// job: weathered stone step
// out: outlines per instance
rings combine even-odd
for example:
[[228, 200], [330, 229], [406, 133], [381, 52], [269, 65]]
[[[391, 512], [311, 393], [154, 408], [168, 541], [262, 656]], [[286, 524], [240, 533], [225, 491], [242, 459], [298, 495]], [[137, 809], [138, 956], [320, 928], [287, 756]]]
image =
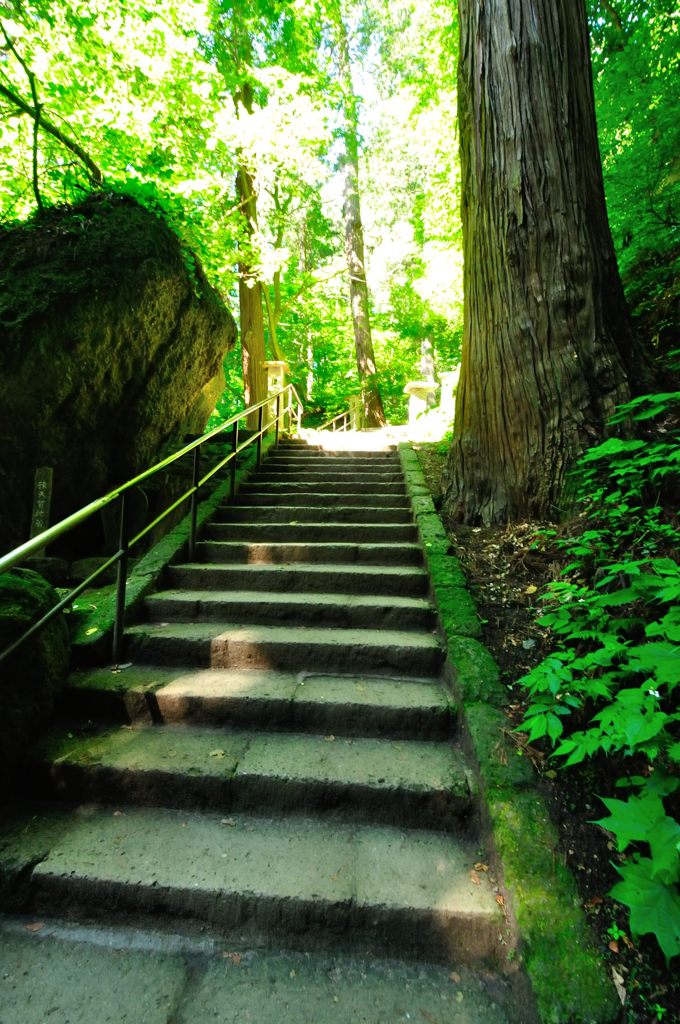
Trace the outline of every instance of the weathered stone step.
[[309, 445], [280, 441], [277, 447], [270, 451], [269, 457], [274, 458], [280, 455], [304, 458], [320, 458], [332, 461], [347, 459], [352, 460], [364, 460], [377, 463], [388, 461], [398, 462], [399, 458], [397, 451], [392, 447], [373, 450], [352, 450], [339, 447], [335, 448], [331, 446], [327, 447], [319, 445]]
[[122, 722], [195, 723], [259, 728], [264, 722], [269, 730], [319, 731], [325, 734], [420, 739], [444, 739], [451, 735], [457, 714], [451, 696], [439, 680], [428, 679], [314, 672], [277, 672], [269, 670], [197, 670], [127, 664], [124, 668], [99, 668], [70, 674], [62, 703], [65, 714], [72, 718], [108, 720]]
[[362, 484], [378, 489], [383, 485], [402, 483], [403, 477], [401, 473], [390, 469], [382, 471], [362, 472], [350, 468], [336, 471], [332, 469], [325, 470], [313, 468], [308, 470], [303, 468], [293, 470], [283, 467], [279, 469], [263, 466], [257, 474], [258, 482], [280, 483], [282, 479], [303, 483], [316, 483], [322, 485], [335, 482], [341, 483], [360, 480]]
[[335, 501], [342, 501], [345, 495], [355, 496], [362, 499], [366, 504], [371, 504], [371, 498], [378, 496], [385, 499], [393, 495], [397, 500], [395, 504], [406, 498], [406, 490], [402, 484], [385, 484], [377, 488], [371, 485], [364, 485], [360, 480], [340, 482], [328, 482], [322, 485], [314, 482], [308, 483], [303, 481], [291, 482], [286, 479], [274, 482], [261, 482], [255, 477], [250, 481], [242, 484], [238, 492], [239, 500], [243, 495], [260, 494], [266, 498], [280, 494], [300, 495], [315, 494], [323, 494], [325, 498], [330, 498]]
[[[237, 497], [238, 505], [263, 508], [283, 506], [294, 507], [313, 506], [327, 509], [329, 505], [344, 507], [352, 506], [359, 507], [369, 506], [374, 509], [390, 509], [401, 508], [407, 510], [410, 515], [411, 504], [406, 495], [397, 493], [377, 494], [373, 490], [360, 493], [345, 491], [341, 493], [305, 489], [301, 490], [292, 490], [283, 485], [241, 488]], [[232, 506], [224, 504], [217, 515], [221, 518], [221, 512], [227, 513]]]
[[437, 676], [443, 662], [442, 647], [434, 635], [395, 630], [290, 628], [277, 626], [244, 626], [237, 623], [195, 623], [147, 624], [129, 627], [125, 635], [127, 660], [162, 665], [189, 665], [196, 668], [261, 669], [348, 672], [370, 672], [382, 675], [411, 674], [425, 676]]
[[320, 505], [274, 505], [258, 506], [256, 512], [253, 507], [236, 505], [222, 506], [216, 511], [215, 521], [226, 522], [252, 522], [255, 515], [257, 523], [276, 522], [293, 524], [302, 523], [342, 523], [353, 524], [357, 523], [378, 524], [407, 524], [412, 522], [412, 512], [409, 506], [385, 507], [374, 507], [343, 505], [328, 501]]
[[167, 575], [171, 589], [187, 588], [194, 590], [259, 590], [289, 594], [333, 593], [422, 597], [427, 593], [428, 579], [426, 571], [419, 566], [307, 564], [214, 564], [187, 563], [169, 567]]
[[391, 467], [399, 468], [399, 458], [396, 452], [376, 453], [362, 453], [350, 454], [343, 452], [326, 452], [322, 450], [312, 451], [296, 451], [279, 447], [271, 450], [266, 459], [264, 465], [279, 464], [285, 464], [295, 466], [299, 464], [344, 468], [351, 466], [374, 468]]
[[474, 885], [469, 876], [478, 855], [474, 847], [447, 834], [380, 827], [342, 825], [292, 816], [284, 820], [237, 814], [229, 816], [150, 808], [126, 808], [120, 813], [89, 808], [72, 813], [60, 839], [46, 843], [50, 851], [33, 869], [29, 879], [33, 910], [109, 921], [116, 910], [129, 916], [170, 915], [218, 927], [225, 936], [279, 941], [293, 947], [347, 947], [397, 953], [454, 964], [496, 962], [503, 918], [485, 875]]
[[336, 542], [356, 544], [387, 542], [414, 542], [417, 538], [417, 529], [413, 523], [357, 523], [349, 524], [341, 522], [319, 523], [281, 522], [277, 523], [247, 522], [236, 522], [228, 524], [210, 524], [204, 529], [207, 539], [262, 542], [271, 541], [282, 543], [309, 542]]
[[353, 820], [453, 831], [458, 829], [471, 810], [469, 775], [459, 750], [448, 743], [247, 731], [203, 726], [159, 726], [119, 727], [98, 736], [75, 739], [72, 731], [51, 734], [36, 751], [36, 775], [61, 797], [70, 801], [90, 800], [166, 806], [191, 809], [245, 810], [269, 813], [320, 813]]
[[405, 543], [379, 544], [373, 543], [361, 544], [324, 542], [310, 543], [250, 543], [239, 541], [202, 541], [197, 544], [197, 556], [200, 561], [231, 563], [240, 562], [255, 564], [307, 563], [380, 565], [389, 563], [393, 566], [422, 564], [422, 552], [419, 545]]
[[303, 594], [245, 590], [206, 591], [185, 589], [164, 591], [149, 596], [144, 603], [150, 621], [202, 620], [241, 623], [300, 626], [320, 626], [355, 628], [372, 628], [433, 630], [436, 624], [436, 612], [430, 602], [424, 598], [325, 593]]

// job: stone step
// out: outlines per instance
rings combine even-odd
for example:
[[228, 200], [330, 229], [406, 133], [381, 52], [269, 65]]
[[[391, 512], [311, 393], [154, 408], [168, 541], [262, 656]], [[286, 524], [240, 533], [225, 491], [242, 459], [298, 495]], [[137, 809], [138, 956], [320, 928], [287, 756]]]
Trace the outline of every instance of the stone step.
[[275, 483], [285, 479], [293, 482], [308, 483], [315, 482], [319, 484], [359, 481], [364, 485], [379, 489], [382, 485], [399, 484], [403, 483], [403, 476], [399, 471], [391, 469], [366, 471], [359, 471], [355, 468], [349, 467], [345, 469], [335, 470], [331, 468], [326, 470], [314, 467], [307, 469], [303, 467], [296, 469], [285, 467], [276, 468], [263, 465], [257, 474], [257, 481]]
[[377, 628], [432, 631], [436, 625], [436, 612], [431, 603], [424, 598], [326, 593], [303, 594], [245, 590], [204, 591], [185, 589], [163, 591], [149, 596], [144, 603], [148, 618], [151, 622], [204, 620], [271, 625], [344, 627], [349, 628]]
[[99, 668], [70, 674], [62, 706], [65, 714], [85, 720], [94, 719], [124, 722], [193, 723], [259, 728], [264, 722], [269, 730], [319, 731], [325, 734], [421, 739], [450, 737], [457, 715], [451, 696], [439, 680], [399, 676], [392, 677], [314, 672], [277, 672], [269, 670], [190, 670], [129, 664], [123, 668]]
[[393, 566], [410, 565], [422, 565], [422, 552], [419, 545], [406, 543], [380, 544], [373, 543], [361, 544], [323, 542], [311, 543], [250, 543], [239, 541], [202, 541], [197, 544], [197, 557], [200, 561], [229, 563], [244, 562], [250, 564], [312, 563], [339, 564], [355, 564], [370, 565], [389, 564]]
[[470, 876], [478, 854], [474, 846], [444, 833], [342, 824], [292, 816], [274, 820], [248, 814], [222, 815], [152, 808], [96, 809], [89, 806], [64, 817], [61, 838], [45, 841], [49, 852], [31, 869], [29, 893], [34, 914], [59, 911], [66, 915], [109, 922], [116, 912], [137, 918], [153, 914], [187, 919], [219, 928], [224, 937], [284, 943], [292, 948], [341, 947], [401, 954], [449, 963], [495, 964], [500, 957], [498, 940], [504, 922], [486, 875], [475, 885]]
[[278, 626], [243, 626], [238, 623], [149, 623], [128, 627], [125, 636], [126, 660], [155, 665], [186, 665], [198, 668], [263, 669], [309, 671], [327, 671], [347, 673], [368, 671], [380, 675], [399, 675], [438, 676], [443, 662], [443, 649], [435, 635], [392, 630], [291, 628]]
[[378, 493], [382, 496], [393, 494], [401, 499], [406, 495], [405, 485], [398, 483], [382, 484], [379, 489], [372, 486], [363, 484], [360, 478], [337, 482], [328, 481], [324, 484], [322, 489], [316, 484], [303, 481], [292, 482], [285, 478], [280, 481], [272, 481], [261, 483], [256, 475], [249, 481], [243, 483], [239, 490], [238, 495], [253, 493], [273, 494], [281, 492], [285, 492], [293, 494], [320, 493], [327, 495], [351, 494], [355, 495], [370, 496]]
[[355, 544], [389, 542], [415, 542], [417, 538], [417, 529], [413, 523], [357, 523], [349, 524], [341, 522], [321, 523], [294, 523], [286, 522], [262, 523], [234, 522], [227, 524], [209, 524], [204, 531], [205, 538], [213, 540], [291, 543], [300, 542], [335, 542]]
[[412, 512], [410, 507], [373, 507], [344, 505], [328, 501], [320, 505], [277, 505], [258, 506], [256, 510], [249, 506], [234, 505], [222, 506], [216, 510], [214, 522], [275, 522], [291, 524], [306, 523], [324, 524], [328, 523], [405, 524], [412, 523]]
[[399, 459], [394, 455], [384, 456], [379, 459], [368, 459], [363, 456], [346, 456], [338, 454], [320, 455], [309, 455], [282, 453], [271, 455], [262, 463], [262, 469], [314, 469], [331, 473], [337, 470], [345, 471], [350, 470], [359, 475], [365, 472], [369, 473], [386, 472], [397, 473], [399, 469]]
[[167, 577], [170, 589], [213, 590], [260, 590], [285, 594], [313, 594], [332, 593], [421, 597], [427, 593], [428, 577], [425, 569], [417, 566], [312, 564], [297, 563], [277, 565], [261, 564], [246, 565], [186, 563], [167, 568]]
[[[359, 507], [370, 507], [374, 509], [405, 509], [411, 515], [411, 503], [405, 494], [392, 493], [386, 494], [378, 494], [368, 491], [364, 493], [337, 492], [310, 490], [292, 490], [283, 485], [241, 488], [236, 499], [239, 506], [256, 507], [260, 509], [283, 506], [294, 507], [313, 506], [327, 509], [329, 505], [346, 508], [350, 506]], [[217, 517], [222, 518], [222, 513], [227, 513], [232, 506], [226, 505], [220, 507]]]
[[34, 769], [37, 782], [70, 802], [87, 800], [195, 809], [320, 814], [346, 820], [453, 831], [459, 830], [472, 810], [469, 774], [460, 751], [450, 743], [272, 732], [251, 732], [225, 727], [144, 725], [133, 728], [119, 727], [94, 737], [74, 738], [73, 731], [53, 733], [38, 747]]

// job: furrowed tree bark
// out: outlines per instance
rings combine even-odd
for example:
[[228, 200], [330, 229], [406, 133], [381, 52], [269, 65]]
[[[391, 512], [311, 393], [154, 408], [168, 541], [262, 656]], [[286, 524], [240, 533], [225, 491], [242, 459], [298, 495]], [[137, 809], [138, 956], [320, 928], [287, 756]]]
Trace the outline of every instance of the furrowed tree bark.
[[385, 426], [385, 418], [379, 386], [371, 332], [368, 289], [365, 265], [364, 239], [360, 205], [358, 153], [358, 123], [357, 102], [352, 80], [347, 31], [339, 10], [335, 19], [335, 27], [338, 61], [338, 70], [343, 96], [343, 150], [340, 160], [343, 182], [343, 211], [345, 252], [349, 276], [349, 288], [358, 373], [361, 387], [365, 424], [369, 427]]
[[596, 130], [586, 17], [583, 0], [560, 4], [550, 0], [459, 0], [460, 34], [459, 82], [464, 256], [464, 341], [453, 440], [445, 475], [444, 515], [453, 520], [484, 524], [558, 514], [567, 471], [581, 450], [605, 436], [605, 423], [617, 403], [629, 399], [633, 382], [641, 387], [649, 377], [648, 364], [635, 339], [629, 323], [606, 215], [602, 174]]

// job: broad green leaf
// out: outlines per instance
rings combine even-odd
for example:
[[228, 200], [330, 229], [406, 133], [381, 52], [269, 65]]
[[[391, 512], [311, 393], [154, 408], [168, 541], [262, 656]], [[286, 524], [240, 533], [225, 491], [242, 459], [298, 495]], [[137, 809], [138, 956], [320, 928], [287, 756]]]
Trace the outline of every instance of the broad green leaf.
[[621, 853], [632, 841], [648, 841], [649, 837], [660, 821], [666, 817], [666, 812], [661, 799], [657, 796], [649, 794], [644, 797], [631, 797], [626, 801], [610, 798], [600, 798], [610, 812], [610, 816], [593, 822], [613, 833], [617, 840], [617, 848]]
[[616, 869], [623, 878], [610, 891], [609, 895], [630, 908], [630, 926], [633, 934], [640, 935], [651, 933], [655, 936], [667, 960], [669, 960], [680, 953], [680, 898], [676, 886], [667, 886], [652, 876], [652, 862], [647, 858], [641, 858], [636, 862], [632, 862]]

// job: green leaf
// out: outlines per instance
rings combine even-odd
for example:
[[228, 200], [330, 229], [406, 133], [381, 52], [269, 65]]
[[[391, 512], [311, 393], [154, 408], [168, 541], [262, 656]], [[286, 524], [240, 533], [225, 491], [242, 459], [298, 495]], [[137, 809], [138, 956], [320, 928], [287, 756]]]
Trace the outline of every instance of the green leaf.
[[668, 642], [661, 641], [648, 643], [635, 647], [631, 647], [628, 651], [629, 664], [633, 671], [639, 671], [650, 675], [659, 684], [675, 685], [678, 681], [680, 674], [680, 649], [675, 645]]
[[648, 841], [649, 837], [660, 821], [667, 816], [661, 799], [653, 794], [646, 794], [641, 797], [632, 796], [626, 801], [610, 798], [600, 798], [610, 812], [610, 816], [593, 822], [615, 834], [617, 841], [617, 849], [621, 852], [633, 841]]
[[658, 878], [668, 884], [680, 880], [680, 824], [671, 817], [667, 816], [657, 823], [649, 839], [651, 854], [653, 878]]
[[616, 869], [622, 877], [622, 881], [617, 883], [610, 891], [609, 895], [630, 908], [630, 927], [633, 934], [640, 935], [651, 933], [655, 936], [665, 956], [667, 961], [680, 953], [680, 898], [676, 886], [668, 886], [652, 875], [652, 862], [647, 858], [641, 858], [636, 862], [632, 862]]

